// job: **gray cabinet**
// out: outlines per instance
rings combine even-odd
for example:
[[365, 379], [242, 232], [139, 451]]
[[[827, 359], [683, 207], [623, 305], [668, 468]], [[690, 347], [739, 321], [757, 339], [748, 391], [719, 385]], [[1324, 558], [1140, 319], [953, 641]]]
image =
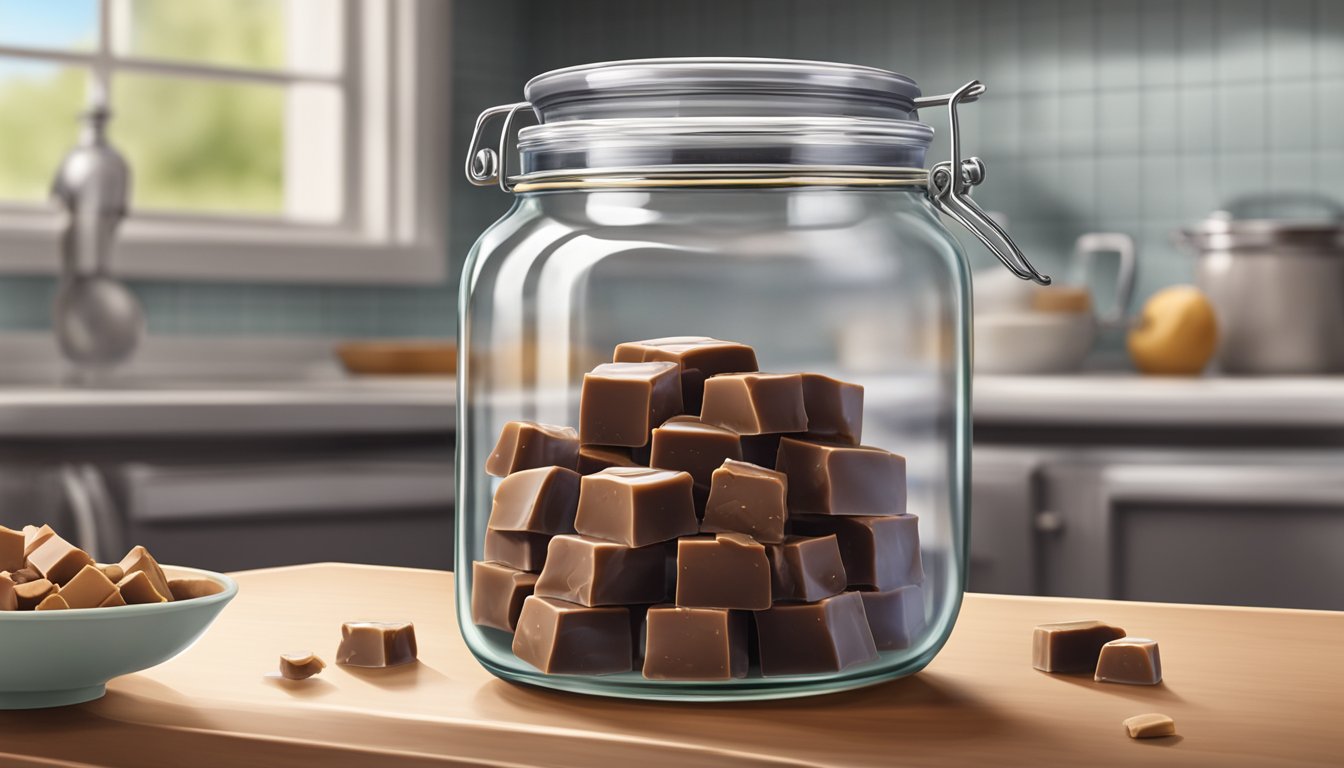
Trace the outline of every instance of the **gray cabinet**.
[[1160, 448], [1002, 443], [977, 447], [974, 457], [971, 589], [980, 591], [1158, 601], [1344, 610], [1344, 454], [1337, 448]]

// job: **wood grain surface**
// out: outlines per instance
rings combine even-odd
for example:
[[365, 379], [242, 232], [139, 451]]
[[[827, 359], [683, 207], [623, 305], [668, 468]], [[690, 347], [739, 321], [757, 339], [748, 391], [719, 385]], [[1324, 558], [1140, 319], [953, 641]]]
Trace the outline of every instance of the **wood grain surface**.
[[[1340, 765], [1344, 758], [1344, 613], [1274, 610], [969, 595], [951, 641], [929, 668], [913, 677], [858, 691], [800, 700], [729, 704], [657, 704], [585, 697], [513, 685], [493, 678], [471, 659], [455, 626], [451, 573], [325, 564], [237, 574], [241, 593], [203, 640], [185, 654], [151, 671], [114, 680], [104, 700], [58, 710], [0, 713], [0, 765], [190, 766], [518, 766], [724, 766], [1201, 765], [1217, 766]], [[1046, 675], [1030, 667], [1031, 629], [1037, 623], [1094, 617], [1160, 641], [1166, 682], [1154, 688], [1094, 683], [1089, 676]], [[331, 662], [342, 620], [405, 618], [416, 621], [422, 661], [417, 665], [384, 671], [330, 667], [304, 686], [263, 679], [282, 651], [314, 650]], [[1179, 736], [1137, 742], [1125, 736], [1122, 720], [1144, 712], [1162, 712], [1175, 718]]]

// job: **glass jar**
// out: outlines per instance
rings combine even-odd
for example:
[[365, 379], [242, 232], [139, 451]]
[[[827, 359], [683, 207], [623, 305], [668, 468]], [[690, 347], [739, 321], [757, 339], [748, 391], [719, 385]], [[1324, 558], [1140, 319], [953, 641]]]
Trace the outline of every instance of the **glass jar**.
[[[979, 159], [961, 160], [955, 111], [985, 90], [974, 80], [952, 94], [924, 97], [913, 80], [891, 72], [842, 64], [760, 59], [664, 59], [586, 65], [542, 74], [526, 84], [526, 101], [483, 112], [469, 151], [467, 174], [476, 185], [496, 184], [515, 195], [511, 210], [481, 235], [465, 266], [460, 300], [457, 465], [457, 607], [466, 644], [483, 665], [501, 678], [577, 692], [652, 699], [723, 700], [798, 696], [864, 686], [916, 672], [928, 663], [950, 635], [966, 582], [970, 432], [970, 284], [966, 258], [940, 219], [940, 211], [965, 225], [1018, 276], [1046, 283], [999, 228], [968, 199], [985, 174]], [[631, 670], [600, 675], [548, 674], [513, 653], [514, 636], [474, 614], [472, 608], [516, 621], [517, 603], [531, 588], [532, 576], [497, 567], [475, 595], [498, 479], [485, 466], [509, 421], [578, 426], [585, 374], [612, 359], [616, 344], [668, 337], [708, 337], [751, 345], [763, 372], [816, 372], [863, 386], [862, 444], [904, 456], [905, 512], [917, 518], [917, 549], [878, 556], [901, 559], [899, 585], [860, 575], [864, 533], [837, 534], [848, 571], [842, 594], [820, 616], [836, 623], [832, 632], [807, 640], [801, 671], [775, 661], [780, 637], [757, 637], [762, 614], [727, 613], [731, 653], [753, 652], [746, 676], [717, 679], [650, 679], [641, 674], [639, 651], [664, 625], [639, 627], [650, 597], [624, 612], [631, 618]], [[524, 612], [526, 639], [561, 654], [554, 632], [574, 647], [603, 648], [612, 613], [563, 604], [567, 614]], [[933, 129], [918, 120], [917, 109], [944, 108], [950, 116], [952, 158], [924, 168]], [[833, 649], [853, 641], [843, 617], [857, 603], [875, 641], [851, 655]], [[848, 522], [801, 514], [789, 494], [790, 528], [821, 534]], [[519, 115], [537, 120], [517, 132], [519, 175], [509, 173], [510, 139]], [[482, 128], [502, 117], [499, 149], [481, 147]], [[544, 548], [551, 530], [513, 536], [515, 542]], [[649, 462], [648, 445], [620, 450], [633, 461]], [[592, 395], [584, 408], [619, 407]], [[889, 486], [870, 489], [893, 500], [900, 494]], [[764, 667], [754, 658], [757, 647], [772, 654]], [[768, 615], [796, 617], [806, 604]], [[671, 566], [677, 566], [676, 548], [663, 544]], [[799, 495], [804, 479], [786, 471]], [[822, 423], [808, 401], [812, 425]]]

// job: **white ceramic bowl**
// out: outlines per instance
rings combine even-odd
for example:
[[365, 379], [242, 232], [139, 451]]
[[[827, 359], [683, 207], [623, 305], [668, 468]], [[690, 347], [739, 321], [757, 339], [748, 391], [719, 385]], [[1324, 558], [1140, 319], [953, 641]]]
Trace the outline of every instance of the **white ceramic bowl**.
[[1038, 374], [1065, 373], [1078, 370], [1092, 347], [1096, 334], [1096, 321], [1090, 312], [1071, 313], [1051, 312], [1012, 312], [976, 315], [973, 320], [975, 372], [989, 374]]
[[25, 709], [68, 705], [100, 698], [105, 692], [105, 684], [112, 678], [153, 667], [187, 650], [208, 628], [223, 608], [237, 594], [237, 583], [223, 574], [194, 569], [165, 566], [174, 577], [202, 577], [220, 584], [223, 591], [209, 596], [172, 602], [100, 608], [41, 611], [0, 611], [0, 709]]

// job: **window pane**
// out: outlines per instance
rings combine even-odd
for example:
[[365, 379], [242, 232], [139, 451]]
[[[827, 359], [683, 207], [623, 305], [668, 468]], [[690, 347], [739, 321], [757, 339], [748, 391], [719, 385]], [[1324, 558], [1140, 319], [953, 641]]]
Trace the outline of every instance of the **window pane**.
[[74, 50], [90, 50], [96, 46], [98, 27], [98, 0], [0, 0], [0, 44], [26, 47]]
[[11, 201], [41, 202], [47, 199], [50, 184], [64, 155], [77, 139], [79, 127], [79, 114], [85, 103], [86, 72], [78, 68], [23, 60], [0, 58], [0, 200]]
[[328, 74], [339, 72], [342, 3], [338, 0], [118, 0], [112, 0], [112, 23], [113, 45], [116, 54], [232, 67]]
[[284, 209], [284, 131], [285, 87], [274, 85], [197, 80], [120, 72], [113, 78], [112, 93], [114, 115], [110, 128], [113, 142], [125, 153], [133, 171], [133, 207], [243, 213], [280, 214]]

